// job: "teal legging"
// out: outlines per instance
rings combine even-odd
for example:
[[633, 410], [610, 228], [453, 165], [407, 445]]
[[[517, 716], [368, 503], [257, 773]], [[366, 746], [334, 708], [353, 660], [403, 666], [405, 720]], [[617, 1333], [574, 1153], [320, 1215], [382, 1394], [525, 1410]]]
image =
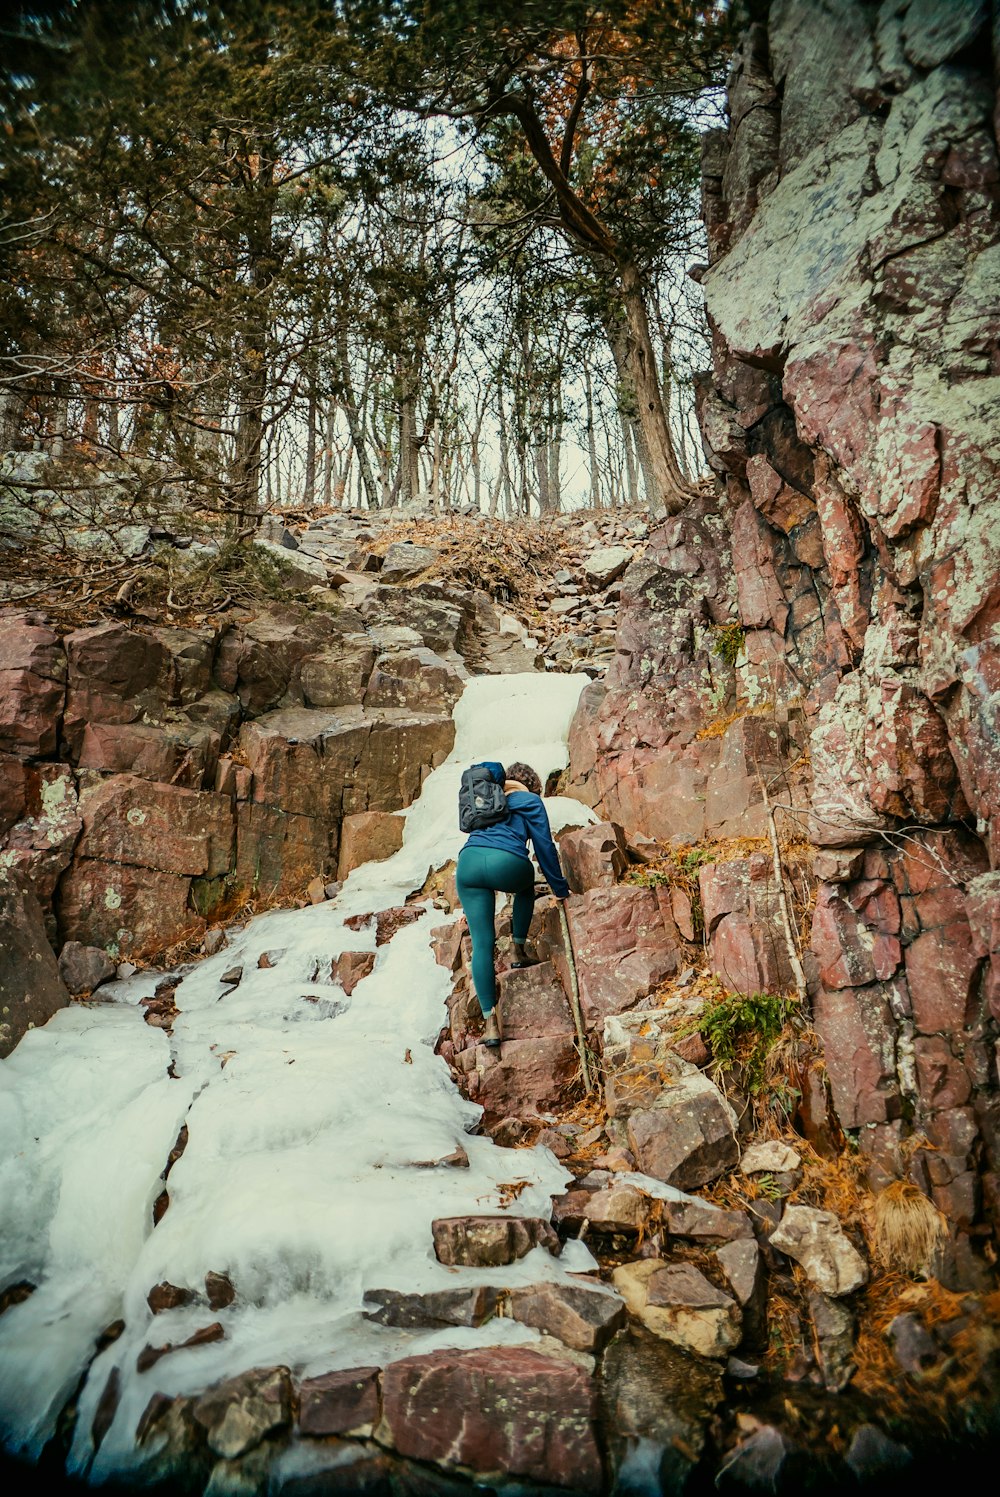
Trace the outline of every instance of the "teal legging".
[[468, 922], [472, 945], [472, 976], [477, 997], [484, 1015], [488, 1015], [496, 1004], [496, 987], [494, 963], [495, 943], [495, 896], [498, 891], [513, 894], [512, 934], [516, 943], [522, 944], [526, 941], [534, 907], [534, 867], [528, 858], [494, 848], [465, 846], [459, 855], [456, 874], [457, 893]]

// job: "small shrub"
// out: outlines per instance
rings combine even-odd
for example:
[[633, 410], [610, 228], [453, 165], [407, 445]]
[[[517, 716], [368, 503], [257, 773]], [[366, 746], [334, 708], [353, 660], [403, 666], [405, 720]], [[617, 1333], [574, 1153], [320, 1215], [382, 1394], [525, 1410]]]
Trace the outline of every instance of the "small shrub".
[[685, 1026], [683, 1033], [699, 1032], [712, 1053], [714, 1070], [722, 1071], [738, 1065], [742, 1068], [746, 1090], [753, 1096], [774, 1082], [767, 1061], [796, 1007], [793, 999], [776, 995], [756, 993], [748, 996], [727, 993], [717, 998], [710, 998], [696, 1017]]
[[930, 1275], [935, 1257], [947, 1234], [945, 1217], [911, 1181], [899, 1180], [889, 1185], [876, 1197], [872, 1215], [872, 1242], [876, 1257], [887, 1268], [901, 1272], [926, 1277]]
[[745, 630], [737, 620], [721, 626], [715, 630], [715, 637], [712, 649], [715, 656], [731, 667], [735, 667], [745, 645]]

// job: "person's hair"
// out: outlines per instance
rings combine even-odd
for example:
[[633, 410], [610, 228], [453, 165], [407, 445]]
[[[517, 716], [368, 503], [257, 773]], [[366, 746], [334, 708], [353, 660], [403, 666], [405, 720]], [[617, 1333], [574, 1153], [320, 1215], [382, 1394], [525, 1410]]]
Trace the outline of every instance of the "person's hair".
[[531, 792], [540, 795], [542, 787], [538, 774], [529, 766], [520, 762], [514, 762], [506, 767], [505, 775], [508, 780], [515, 780], [521, 783]]

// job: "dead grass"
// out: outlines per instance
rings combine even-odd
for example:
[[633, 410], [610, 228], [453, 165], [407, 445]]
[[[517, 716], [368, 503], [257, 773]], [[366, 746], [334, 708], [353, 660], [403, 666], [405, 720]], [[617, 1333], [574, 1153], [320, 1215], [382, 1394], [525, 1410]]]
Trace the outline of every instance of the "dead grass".
[[871, 1213], [869, 1236], [875, 1256], [888, 1270], [925, 1277], [930, 1274], [935, 1259], [947, 1236], [947, 1224], [943, 1215], [923, 1193], [908, 1180], [893, 1181], [875, 1197]]

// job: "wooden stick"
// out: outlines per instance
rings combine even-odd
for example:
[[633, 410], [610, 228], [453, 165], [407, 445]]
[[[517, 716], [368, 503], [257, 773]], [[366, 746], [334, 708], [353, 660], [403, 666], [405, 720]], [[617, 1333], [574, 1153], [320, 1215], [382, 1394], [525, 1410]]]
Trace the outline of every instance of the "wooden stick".
[[583, 1079], [586, 1093], [591, 1094], [594, 1088], [589, 1066], [585, 1034], [580, 1003], [578, 978], [564, 900], [558, 900], [558, 906], [570, 977], [570, 1004], [575, 1025]]
[[805, 976], [793, 934], [786, 895], [783, 870], [776, 828], [774, 810], [769, 799], [766, 786], [761, 779], [763, 799], [767, 813], [773, 865], [777, 888], [780, 915], [789, 959], [799, 1000], [805, 1012], [808, 1002], [808, 994]]

